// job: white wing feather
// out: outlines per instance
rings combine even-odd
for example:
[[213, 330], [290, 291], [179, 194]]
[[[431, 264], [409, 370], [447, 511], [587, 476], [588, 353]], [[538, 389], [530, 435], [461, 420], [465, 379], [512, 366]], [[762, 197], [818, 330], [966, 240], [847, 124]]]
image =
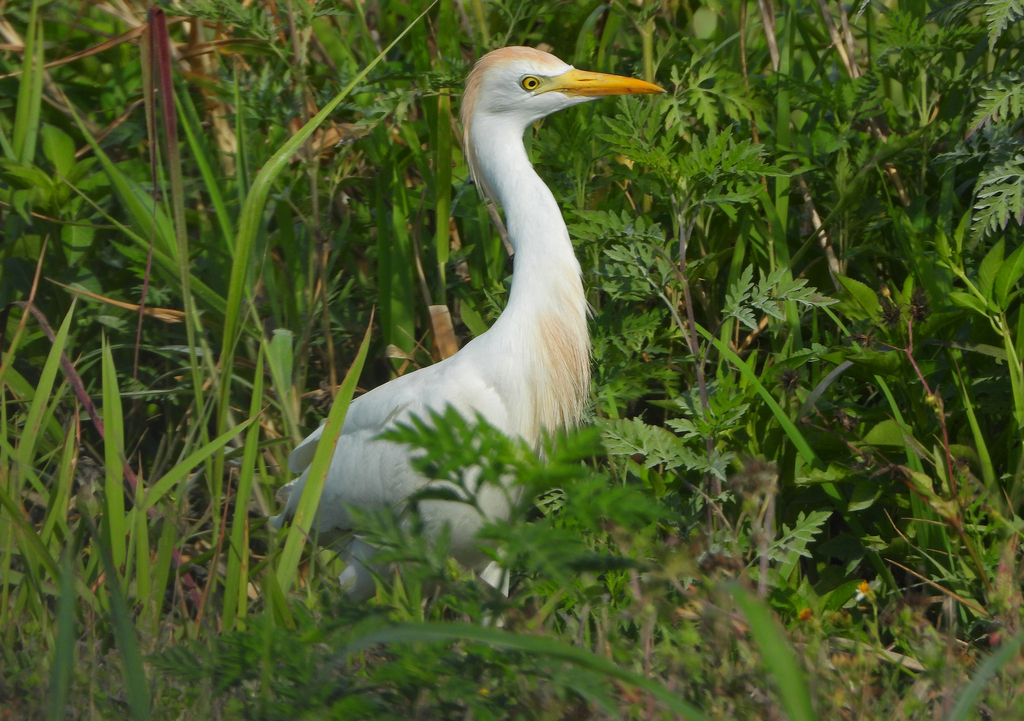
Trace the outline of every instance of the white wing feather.
[[[469, 420], [479, 413], [491, 424], [507, 433], [515, 433], [509, 426], [506, 404], [497, 390], [475, 371], [474, 346], [482, 346], [472, 341], [455, 356], [382, 385], [352, 402], [336, 446], [325, 483], [313, 528], [323, 534], [352, 529], [349, 506], [367, 510], [390, 508], [398, 509], [409, 496], [429, 483], [429, 479], [413, 470], [410, 464], [410, 450], [404, 445], [378, 439], [382, 433], [400, 423], [408, 423], [414, 415], [425, 419], [431, 411], [442, 412], [450, 406]], [[471, 506], [455, 502], [429, 501], [422, 504], [420, 510], [428, 532], [436, 533], [445, 522], [451, 527], [453, 552], [461, 562], [476, 568], [483, 558], [473, 550], [473, 538], [483, 521]], [[302, 475], [281, 490], [287, 494], [287, 504], [282, 514], [271, 519], [275, 526], [280, 527], [293, 516], [305, 485], [310, 464], [323, 432], [322, 425], [296, 447], [289, 459], [289, 470]], [[509, 512], [510, 493], [503, 489], [480, 489], [478, 500], [489, 517], [506, 517]]]

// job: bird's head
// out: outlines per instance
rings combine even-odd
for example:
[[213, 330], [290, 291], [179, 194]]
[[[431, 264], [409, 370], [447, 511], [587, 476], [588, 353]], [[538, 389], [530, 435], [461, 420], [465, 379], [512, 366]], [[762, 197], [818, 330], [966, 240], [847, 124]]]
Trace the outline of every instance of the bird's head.
[[471, 125], [476, 118], [487, 115], [499, 115], [514, 121], [524, 129], [530, 124], [558, 110], [601, 97], [613, 95], [662, 93], [662, 88], [639, 79], [578, 70], [548, 53], [530, 47], [507, 47], [490, 52], [478, 61], [468, 77], [462, 105], [462, 117], [464, 125]]
[[521, 135], [530, 124], [556, 111], [602, 97], [614, 95], [663, 93], [663, 89], [651, 83], [633, 78], [578, 70], [548, 53], [530, 47], [507, 47], [490, 52], [477, 62], [467, 79], [461, 110], [465, 145], [474, 177], [480, 182], [473, 160], [474, 147], [471, 131], [474, 126], [503, 126]]

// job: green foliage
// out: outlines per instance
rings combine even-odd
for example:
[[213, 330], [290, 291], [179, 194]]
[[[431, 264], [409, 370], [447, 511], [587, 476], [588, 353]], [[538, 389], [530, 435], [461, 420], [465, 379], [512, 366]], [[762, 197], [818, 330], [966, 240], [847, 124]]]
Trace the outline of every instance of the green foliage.
[[725, 317], [734, 317], [750, 329], [757, 329], [757, 310], [760, 314], [773, 317], [780, 320], [785, 318], [784, 305], [789, 302], [810, 307], [823, 307], [836, 303], [834, 299], [824, 297], [813, 288], [808, 288], [806, 279], [786, 278], [788, 269], [778, 269], [755, 286], [752, 280], [754, 266], [748, 266], [726, 296]]
[[[1004, 718], [1021, 718], [1022, 536], [1024, 529], [1024, 158], [1022, 154], [1024, 9], [1019, 0], [884, 4], [777, 3], [772, 30], [756, 3], [346, 2], [288, 3], [192, 0], [174, 5], [166, 35], [130, 33], [149, 6], [96, 4], [21, 0], [4, 5], [0, 76], [0, 304], [0, 707], [17, 717], [290, 718]], [[509, 278], [500, 236], [467, 179], [457, 123], [459, 87], [473, 60], [497, 45], [543, 42], [576, 67], [648, 78], [666, 88], [663, 96], [602, 101], [553, 116], [526, 133], [527, 150], [563, 208], [593, 310], [593, 390], [586, 427], [545, 441], [541, 453], [449, 412], [394, 431], [434, 482], [403, 508], [361, 513], [356, 533], [381, 547], [376, 600], [357, 608], [337, 590], [338, 551], [307, 544], [301, 523], [279, 538], [267, 528], [291, 447], [328, 415], [339, 424], [346, 398], [441, 357], [435, 310], [447, 308], [458, 344], [484, 331], [506, 303]], [[507, 487], [520, 512], [481, 532], [481, 550], [511, 574], [508, 598], [449, 559], [446, 537], [427, 543], [416, 509], [427, 500], [474, 504], [482, 484]]]
[[988, 169], [978, 178], [973, 225], [973, 233], [976, 238], [982, 238], [995, 232], [1005, 230], [1012, 218], [1018, 226], [1024, 225], [1024, 154], [1020, 154], [1006, 162]]
[[999, 78], [996, 84], [984, 88], [983, 96], [979, 102], [971, 123], [971, 129], [972, 133], [991, 122], [1003, 122], [1012, 121], [1024, 116], [1024, 77], [1019, 73], [1010, 73]]
[[990, 41], [992, 46], [1012, 24], [1024, 17], [1024, 4], [1018, 0], [989, 0], [985, 3], [987, 19], [990, 27]]

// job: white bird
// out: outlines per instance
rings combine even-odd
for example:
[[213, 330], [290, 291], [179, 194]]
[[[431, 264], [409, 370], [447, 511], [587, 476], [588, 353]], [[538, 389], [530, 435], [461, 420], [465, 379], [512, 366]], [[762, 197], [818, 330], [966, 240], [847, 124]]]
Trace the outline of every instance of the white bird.
[[[534, 170], [523, 145], [523, 134], [530, 125], [553, 112], [603, 96], [663, 92], [658, 86], [641, 80], [577, 70], [548, 53], [526, 47], [508, 47], [491, 52], [478, 61], [468, 77], [461, 108], [466, 162], [478, 187], [487, 198], [501, 204], [516, 262], [508, 304], [492, 327], [449, 358], [379, 386], [351, 403], [329, 469], [314, 526], [323, 535], [352, 529], [349, 507], [364, 509], [402, 508], [403, 501], [430, 482], [411, 467], [409, 447], [378, 439], [381, 433], [415, 416], [425, 418], [450, 406], [470, 421], [478, 414], [503, 433], [539, 448], [543, 432], [571, 427], [580, 422], [588, 396], [591, 351], [587, 325], [588, 308], [581, 279], [581, 271], [555, 197]], [[450, 528], [451, 553], [464, 566], [482, 571], [489, 561], [478, 549], [474, 539], [484, 520], [471, 504], [432, 500], [418, 504], [425, 531], [433, 537], [447, 524]], [[350, 563], [339, 580], [354, 599], [372, 597], [375, 586], [368, 567], [375, 548], [354, 538], [345, 549]], [[288, 461], [291, 472], [303, 474], [282, 489], [288, 494], [285, 511], [271, 520], [277, 528], [294, 515], [323, 426], [295, 448]], [[489, 520], [507, 519], [518, 499], [514, 488], [478, 488], [477, 502]], [[498, 585], [502, 573], [493, 566], [481, 575], [493, 585]]]

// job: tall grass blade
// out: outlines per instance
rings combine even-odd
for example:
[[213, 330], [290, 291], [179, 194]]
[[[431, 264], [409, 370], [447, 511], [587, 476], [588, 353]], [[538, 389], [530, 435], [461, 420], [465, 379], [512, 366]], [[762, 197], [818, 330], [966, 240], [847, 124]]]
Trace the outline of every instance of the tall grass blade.
[[[122, 660], [122, 671], [126, 689], [130, 721], [147, 721], [150, 717], [150, 706], [148, 688], [144, 665], [127, 605], [118, 581], [118, 570], [108, 546], [92, 527], [94, 545], [98, 547], [105, 573], [105, 584], [109, 595], [110, 613], [114, 634]], [[91, 521], [86, 517], [87, 523], [92, 526]]]
[[109, 344], [104, 336], [102, 344], [103, 416], [105, 434], [104, 445], [104, 457], [106, 474], [103, 528], [105, 532], [104, 536], [114, 560], [115, 569], [122, 567], [126, 560], [126, 538], [127, 534], [124, 499], [124, 432], [121, 399], [116, 370]]
[[308, 477], [289, 529], [284, 548], [277, 566], [276, 581], [284, 594], [291, 589], [297, 571], [302, 549], [310, 531], [339, 435], [368, 352], [373, 324], [373, 313], [357, 355], [336, 395], [320, 440], [310, 467]]
[[23, 510], [7, 492], [4, 488], [0, 487], [0, 505], [8, 511], [10, 522], [9, 528], [12, 535], [15, 531], [19, 533], [25, 545], [19, 543], [17, 547], [26, 559], [42, 565], [53, 580], [59, 577], [58, 565], [41, 541], [33, 526], [25, 519]]
[[66, 514], [74, 483], [73, 463], [78, 456], [79, 449], [77, 439], [78, 414], [76, 409], [74, 417], [69, 423], [70, 427], [66, 430], [60, 463], [49, 499], [46, 516], [40, 535], [42, 543], [48, 547], [55, 528], [59, 526], [66, 541], [68, 533]]
[[202, 446], [178, 463], [158, 480], [149, 490], [142, 505], [146, 509], [151, 508], [178, 483], [183, 479], [199, 464], [221, 449], [236, 436], [256, 421], [257, 417], [251, 417]]
[[[196, 316], [191, 290], [191, 264], [185, 215], [184, 186], [177, 128], [177, 115], [172, 73], [171, 44], [164, 11], [157, 6], [149, 10], [150, 30], [151, 66], [160, 103], [163, 132], [163, 145], [166, 152], [174, 230], [177, 252], [179, 278], [189, 349], [189, 360], [197, 409], [203, 409], [203, 379], [197, 362]], [[151, 142], [156, 142], [156, 138], [150, 138]], [[218, 514], [214, 512], [213, 517], [218, 518]]]
[[230, 383], [237, 332], [242, 312], [242, 296], [251, 267], [251, 254], [262, 220], [265, 203], [274, 182], [294, 154], [305, 142], [313, 132], [386, 56], [389, 51], [421, 20], [433, 6], [433, 2], [402, 31], [319, 112], [274, 153], [257, 175], [245, 199], [235, 245], [235, 256], [230, 275], [221, 357], [222, 381], [216, 428], [222, 433], [226, 425], [230, 394]]
[[44, 69], [43, 52], [44, 44], [42, 23], [38, 17], [39, 0], [33, 0], [26, 34], [24, 54], [24, 72], [20, 76], [14, 127], [12, 135], [12, 149], [16, 160], [24, 165], [33, 165], [40, 122], [40, 115]]
[[[161, 207], [157, 206], [154, 214], [152, 198], [133, 180], [122, 173], [93, 137], [73, 107], [69, 105], [69, 112], [76, 122], [83, 136], [95, 155], [100, 161], [128, 211], [140, 238], [149, 238], [155, 231], [158, 244], [154, 249], [154, 258], [160, 252], [172, 258], [176, 270], [178, 259], [178, 250], [173, 225]], [[143, 241], [146, 249], [149, 245], [148, 241]]]
[[[385, 342], [397, 346], [407, 353], [412, 353], [416, 347], [413, 282], [413, 247], [409, 227], [412, 214], [408, 201], [408, 195], [404, 187], [405, 166], [396, 159], [395, 154], [389, 146], [387, 150], [391, 175], [381, 174], [377, 180], [377, 201], [378, 213], [377, 222], [379, 263], [378, 267], [379, 303], [381, 310], [381, 324]], [[390, 143], [390, 136], [382, 133], [386, 143]]]
[[209, 151], [208, 144], [203, 142], [201, 134], [201, 122], [190, 94], [175, 92], [175, 101], [192, 157], [196, 163], [203, 181], [203, 187], [209, 196], [215, 213], [220, 231], [222, 243], [228, 255], [232, 255], [235, 236], [234, 221], [229, 213], [215, 173], [213, 169], [213, 161], [208, 156]]
[[966, 721], [977, 713], [975, 706], [978, 698], [986, 685], [998, 672], [1016, 657], [1024, 639], [1024, 635], [1020, 634], [1004, 642], [998, 650], [987, 658], [974, 675], [966, 688], [959, 692], [957, 702], [946, 721]]
[[[249, 539], [248, 510], [259, 445], [259, 424], [253, 424], [247, 430], [235, 501], [235, 508], [228, 550], [228, 563], [224, 589], [224, 603], [222, 615], [222, 629], [232, 629], [237, 619], [246, 615], [248, 597], [247, 590], [249, 575]], [[249, 416], [254, 419], [260, 415], [263, 396], [263, 365], [264, 353], [261, 349], [257, 357]]]
[[734, 595], [745, 613], [751, 632], [759, 646], [765, 666], [774, 678], [784, 707], [791, 721], [815, 721], [817, 717], [814, 711], [805, 673], [798, 663], [795, 653], [766, 605], [737, 584], [733, 590]]
[[659, 684], [638, 674], [625, 670], [585, 649], [573, 647], [548, 638], [514, 634], [490, 628], [461, 623], [408, 623], [369, 633], [350, 642], [341, 655], [345, 657], [378, 644], [390, 644], [439, 641], [468, 641], [486, 644], [495, 648], [521, 652], [569, 663], [579, 668], [594, 672], [606, 678], [624, 682], [646, 691], [671, 710], [689, 721], [711, 721], [709, 717]]
[[36, 385], [18, 444], [17, 462], [24, 467], [32, 466], [44, 413], [48, 406], [53, 385], [66, 343], [77, 300], [77, 296], [72, 299], [69, 310], [57, 332]]
[[74, 568], [71, 554], [66, 554], [61, 564], [57, 616], [57, 633], [50, 679], [50, 698], [48, 720], [53, 721], [65, 721], [66, 709], [75, 661], [75, 621], [76, 595], [74, 585]]
[[706, 339], [713, 344], [720, 353], [733, 364], [740, 373], [756, 390], [768, 406], [788, 437], [805, 461], [813, 467], [824, 469], [824, 465], [798, 428], [785, 412], [753, 371], [735, 352], [699, 324], [696, 324], [696, 330]]
[[[152, 571], [152, 587], [155, 591], [151, 597], [149, 629], [150, 633], [154, 635], [158, 632], [162, 617], [163, 595], [170, 577], [171, 565], [175, 549], [175, 542], [177, 535], [175, 526], [170, 519], [164, 519], [157, 547], [156, 559]], [[145, 615], [146, 609], [142, 609]]]
[[[149, 529], [149, 516], [142, 506], [143, 492], [143, 478], [140, 472], [135, 492], [134, 507], [129, 516], [130, 522], [129, 526], [135, 530], [130, 539], [135, 551], [135, 581], [134, 596], [135, 602], [143, 609], [149, 608], [153, 602], [152, 565]], [[128, 572], [125, 578], [131, 578]]]
[[[96, 210], [102, 214], [106, 221], [112, 224], [136, 246], [148, 252], [151, 244], [144, 237], [125, 226], [86, 196], [76, 186], [70, 186], [73, 191], [92, 205]], [[196, 277], [192, 279], [194, 293], [205, 302], [206, 306], [214, 311], [213, 319], [218, 320], [224, 317], [226, 308], [224, 298]], [[154, 246], [153, 251], [153, 258], [157, 263], [156, 267], [162, 278], [172, 286], [176, 285], [178, 278], [178, 263], [175, 257]], [[134, 187], [142, 192], [137, 186], [132, 186], [132, 181], [119, 175], [126, 187]], [[116, 166], [111, 165], [108, 170], [118, 173]]]
[[452, 156], [451, 111], [451, 99], [448, 89], [442, 89], [438, 97], [435, 145], [436, 161], [436, 223], [435, 246], [438, 263], [439, 282], [435, 302], [442, 305], [446, 304], [446, 266], [449, 257], [450, 239], [449, 221], [451, 206]]

